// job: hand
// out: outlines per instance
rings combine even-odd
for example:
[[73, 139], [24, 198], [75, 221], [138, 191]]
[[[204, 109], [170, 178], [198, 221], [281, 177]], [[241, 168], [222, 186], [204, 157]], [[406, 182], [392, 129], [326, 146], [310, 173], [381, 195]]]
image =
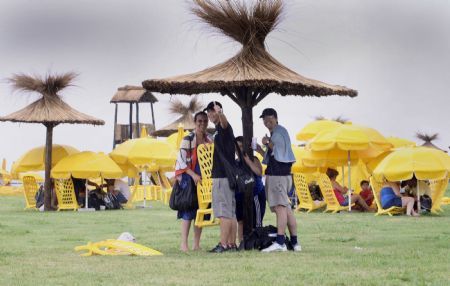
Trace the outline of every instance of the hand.
[[256, 152], [258, 152], [260, 154], [264, 154], [264, 151], [261, 145], [259, 144], [257, 144]]
[[252, 161], [247, 154], [243, 154], [244, 161], [245, 161], [248, 166], [251, 162], [252, 164]]
[[265, 145], [269, 144], [270, 140], [270, 137], [267, 136], [267, 133], [262, 139], [262, 144]]
[[191, 175], [192, 178], [195, 184], [196, 186], [198, 182], [201, 181], [201, 177], [198, 175], [194, 173], [194, 174]]
[[214, 102], [214, 108], [215, 112], [220, 113], [222, 113], [222, 108]]

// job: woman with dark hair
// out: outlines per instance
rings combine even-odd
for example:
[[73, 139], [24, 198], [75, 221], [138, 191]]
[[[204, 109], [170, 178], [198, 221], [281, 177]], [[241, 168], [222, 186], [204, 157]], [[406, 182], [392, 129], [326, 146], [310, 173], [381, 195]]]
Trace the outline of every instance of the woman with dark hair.
[[360, 195], [356, 194], [351, 194], [351, 198], [349, 201], [348, 194], [348, 188], [344, 186], [343, 188], [336, 180], [337, 177], [339, 173], [338, 171], [334, 169], [328, 168], [326, 172], [326, 173], [330, 180], [333, 187], [333, 192], [334, 190], [335, 195], [341, 206], [348, 206], [350, 202], [351, 204], [355, 203], [358, 206], [364, 211], [373, 211], [367, 204], [363, 198]]
[[[248, 155], [243, 154], [243, 136], [239, 136], [235, 138], [236, 144], [240, 151], [240, 153], [244, 162], [242, 162], [238, 159], [236, 164], [246, 164], [254, 175], [255, 182], [253, 190], [253, 228], [262, 227], [263, 218], [265, 213], [266, 199], [265, 188], [262, 181], [262, 166], [259, 160], [255, 156], [252, 161]], [[235, 193], [236, 203], [236, 216], [238, 223], [238, 237], [240, 243], [243, 239], [243, 205], [244, 193]]]
[[[206, 112], [199, 112], [194, 115], [195, 128], [189, 135], [183, 138], [180, 145], [180, 150], [177, 158], [175, 175], [181, 186], [182, 184], [188, 180], [192, 180], [196, 185], [201, 179], [200, 167], [197, 158], [197, 149], [198, 145], [212, 142], [212, 138], [206, 132], [208, 122], [208, 118]], [[188, 238], [191, 225], [196, 216], [197, 209], [193, 209], [186, 211], [178, 211], [177, 217], [182, 220], [181, 225], [181, 241], [180, 250], [184, 252], [188, 251]], [[194, 243], [193, 250], [198, 250], [200, 247], [201, 228], [194, 226]]]

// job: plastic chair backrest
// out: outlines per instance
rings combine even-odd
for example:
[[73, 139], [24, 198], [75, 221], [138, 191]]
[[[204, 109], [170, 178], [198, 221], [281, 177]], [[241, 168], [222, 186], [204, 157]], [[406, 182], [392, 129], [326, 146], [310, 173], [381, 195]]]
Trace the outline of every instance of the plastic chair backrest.
[[381, 203], [380, 200], [380, 192], [383, 185], [383, 183], [378, 182], [372, 177], [371, 176], [369, 180], [370, 182], [370, 186], [371, 186], [374, 197], [374, 199], [378, 208], [378, 209], [382, 209]]
[[213, 157], [214, 149], [214, 144], [200, 144], [197, 148], [197, 152], [198, 162], [200, 166], [201, 174], [202, 179], [207, 179], [211, 178], [212, 174]]
[[321, 191], [328, 208], [337, 208], [341, 207], [334, 193], [333, 188], [331, 182], [329, 178], [326, 174], [320, 174], [318, 182]]
[[24, 176], [22, 179], [24, 191], [24, 195], [26, 204], [26, 208], [35, 208], [36, 206], [36, 201], [35, 197], [37, 190], [38, 192], [39, 187], [34, 176]]
[[299, 199], [300, 203], [307, 204], [313, 204], [313, 201], [310, 193], [309, 190], [305, 175], [301, 173], [294, 173], [293, 175], [294, 183], [297, 195]]
[[63, 209], [73, 209], [75, 210], [79, 208], [75, 194], [74, 189], [74, 187], [72, 179], [56, 179], [55, 182], [55, 190], [58, 202], [58, 210]]

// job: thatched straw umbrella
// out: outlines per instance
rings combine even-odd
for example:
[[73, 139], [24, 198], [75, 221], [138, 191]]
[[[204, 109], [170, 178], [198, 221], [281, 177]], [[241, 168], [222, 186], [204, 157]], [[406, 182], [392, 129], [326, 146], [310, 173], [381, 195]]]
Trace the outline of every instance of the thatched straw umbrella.
[[431, 135], [425, 133], [419, 132], [417, 132], [416, 135], [417, 138], [424, 141], [424, 142], [421, 146], [437, 149], [447, 153], [448, 152], [438, 147], [431, 142], [437, 139], [438, 139], [439, 135], [438, 133]]
[[[274, 0], [256, 1], [251, 6], [240, 0], [195, 0], [191, 11], [204, 22], [226, 36], [242, 44], [242, 49], [232, 58], [222, 63], [195, 73], [162, 79], [151, 79], [143, 82], [143, 87], [150, 91], [173, 94], [193, 94], [218, 92], [229, 97], [241, 107], [244, 139], [244, 145], [247, 153], [251, 153], [250, 144], [253, 133], [253, 107], [271, 93], [276, 93], [281, 95], [318, 96], [338, 95], [353, 97], [357, 95], [357, 91], [341, 86], [333, 85], [304, 77], [286, 67], [270, 55], [265, 49], [265, 40], [268, 34], [275, 29], [280, 20], [284, 5], [282, 0]], [[249, 221], [244, 216], [244, 226], [251, 225]], [[251, 208], [251, 202], [245, 202], [246, 208]]]
[[78, 124], [104, 125], [104, 121], [82, 113], [72, 108], [61, 99], [57, 92], [71, 85], [76, 76], [76, 73], [67, 73], [59, 75], [48, 75], [44, 78], [22, 74], [13, 75], [9, 80], [12, 84], [14, 89], [23, 92], [36, 92], [42, 94], [41, 98], [22, 109], [7, 116], [0, 117], [0, 121], [6, 121], [32, 123], [43, 123], [47, 130], [46, 135], [45, 168], [44, 201], [45, 209], [50, 211], [51, 205], [51, 186], [50, 173], [52, 158], [52, 142], [53, 128], [61, 123]]
[[[169, 110], [170, 113], [178, 115], [182, 115], [179, 118], [170, 124], [152, 133], [153, 136], [167, 137], [174, 133], [178, 132], [178, 128], [180, 124], [182, 125], [185, 130], [193, 131], [195, 128], [194, 116], [196, 112], [201, 111], [204, 107], [198, 99], [197, 97], [193, 97], [187, 105], [176, 99], [172, 101]], [[213, 132], [214, 129], [208, 129], [209, 132]]]

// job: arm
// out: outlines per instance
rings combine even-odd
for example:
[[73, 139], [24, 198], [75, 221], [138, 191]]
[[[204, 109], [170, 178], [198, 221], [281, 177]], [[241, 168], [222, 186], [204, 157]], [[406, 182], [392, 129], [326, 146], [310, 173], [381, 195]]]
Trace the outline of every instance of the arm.
[[262, 176], [262, 166], [259, 160], [258, 160], [255, 156], [252, 161], [248, 156], [249, 155], [244, 154], [243, 156], [246, 164], [247, 164], [253, 173], [258, 176]]
[[214, 104], [214, 109], [217, 114], [218, 114], [219, 122], [222, 128], [225, 129], [228, 127], [228, 122], [226, 117], [223, 113], [223, 112], [222, 108], [218, 105]]

